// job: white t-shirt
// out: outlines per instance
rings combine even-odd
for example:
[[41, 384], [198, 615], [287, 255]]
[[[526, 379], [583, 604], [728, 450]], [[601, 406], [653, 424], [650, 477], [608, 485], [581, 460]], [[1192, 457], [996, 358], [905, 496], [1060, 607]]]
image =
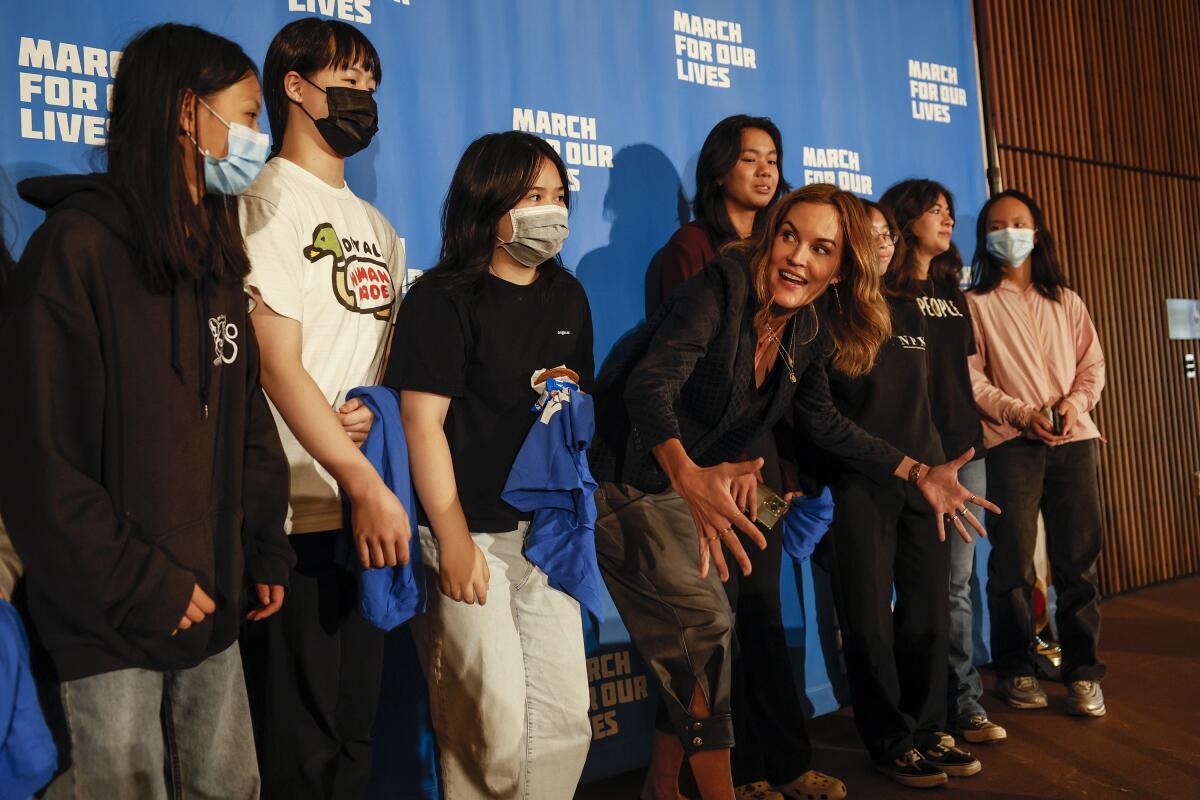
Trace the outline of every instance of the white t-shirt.
[[[269, 161], [250, 189], [240, 195], [240, 221], [252, 269], [245, 283], [276, 313], [299, 321], [302, 327], [302, 363], [334, 409], [341, 406], [349, 389], [375, 382], [384, 352], [392, 308], [405, 277], [405, 253], [392, 225], [372, 206], [355, 195], [348, 186], [332, 187], [294, 163], [277, 156]], [[303, 449], [272, 403], [272, 408], [290, 468], [289, 534], [341, 529], [342, 515], [336, 480]]]

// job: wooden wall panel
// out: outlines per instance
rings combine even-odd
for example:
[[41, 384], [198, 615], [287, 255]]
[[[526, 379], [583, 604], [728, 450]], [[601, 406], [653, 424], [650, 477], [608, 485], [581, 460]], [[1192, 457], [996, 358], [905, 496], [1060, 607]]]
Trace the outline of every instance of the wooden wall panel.
[[1108, 442], [1100, 446], [1100, 477], [1107, 536], [1101, 567], [1102, 588], [1109, 595], [1200, 570], [1200, 381], [1184, 378], [1183, 354], [1200, 354], [1200, 341], [1169, 341], [1164, 298], [1200, 298], [1200, 3], [1195, 0], [977, 0], [976, 21], [987, 103], [1004, 188], [1020, 188], [1040, 201], [1057, 239], [1069, 280], [1085, 300], [1098, 327], [1106, 355], [1108, 383], [1095, 417]]

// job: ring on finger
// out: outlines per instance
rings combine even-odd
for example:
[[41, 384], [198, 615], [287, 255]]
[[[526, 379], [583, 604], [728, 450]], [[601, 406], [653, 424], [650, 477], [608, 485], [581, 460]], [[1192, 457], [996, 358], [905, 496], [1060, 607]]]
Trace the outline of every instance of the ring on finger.
[[968, 499], [968, 502], [974, 504], [978, 505], [978, 497], [972, 494]]

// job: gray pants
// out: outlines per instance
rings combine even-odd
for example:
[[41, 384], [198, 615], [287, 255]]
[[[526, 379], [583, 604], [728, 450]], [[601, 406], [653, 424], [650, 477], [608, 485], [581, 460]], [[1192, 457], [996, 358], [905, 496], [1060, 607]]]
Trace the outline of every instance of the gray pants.
[[68, 747], [62, 762], [66, 767], [47, 788], [45, 798], [80, 800], [146, 800], [164, 798], [175, 800], [244, 800], [258, 797], [260, 784], [239, 649], [235, 644], [191, 669], [169, 672], [127, 668], [58, 684], [61, 718], [50, 712], [51, 724]]
[[[604, 482], [597, 491], [596, 549], [599, 565], [611, 595], [635, 646], [655, 675], [672, 726], [686, 752], [733, 747], [734, 739], [730, 703], [733, 612], [714, 566], [704, 580], [699, 577], [698, 539], [691, 514], [684, 500], [674, 491], [648, 495], [628, 485]], [[695, 717], [688, 708], [697, 687], [707, 702], [711, 716]]]

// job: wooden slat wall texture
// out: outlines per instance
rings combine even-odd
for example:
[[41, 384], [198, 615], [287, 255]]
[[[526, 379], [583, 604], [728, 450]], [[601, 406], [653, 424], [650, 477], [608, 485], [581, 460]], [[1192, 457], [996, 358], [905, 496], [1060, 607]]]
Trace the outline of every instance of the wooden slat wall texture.
[[1200, 341], [1169, 341], [1164, 298], [1200, 298], [1200, 0], [978, 0], [976, 22], [980, 56], [1004, 188], [1019, 188], [1040, 201], [1058, 241], [1068, 278], [1091, 310], [1106, 352], [1108, 382], [1095, 418], [1108, 442], [1100, 446], [1101, 492], [1107, 529], [1100, 569], [1104, 593], [1116, 593], [1200, 571], [1200, 380], [1187, 380], [1183, 370], [1184, 353], [1200, 353]]

